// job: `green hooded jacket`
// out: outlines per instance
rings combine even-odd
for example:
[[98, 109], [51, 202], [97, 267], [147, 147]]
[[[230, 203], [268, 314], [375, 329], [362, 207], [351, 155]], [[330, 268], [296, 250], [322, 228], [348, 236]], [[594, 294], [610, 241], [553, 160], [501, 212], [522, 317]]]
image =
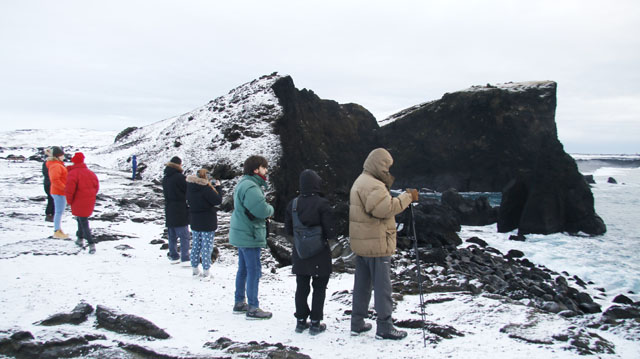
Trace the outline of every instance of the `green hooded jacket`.
[[[267, 187], [266, 181], [258, 175], [244, 175], [235, 188], [233, 197], [234, 199], [234, 210], [231, 217], [229, 236], [229, 243], [235, 247], [250, 248], [262, 248], [266, 247], [266, 224], [265, 219], [274, 214], [274, 208], [266, 202], [263, 187]], [[255, 218], [251, 221], [244, 210], [248, 210]]]

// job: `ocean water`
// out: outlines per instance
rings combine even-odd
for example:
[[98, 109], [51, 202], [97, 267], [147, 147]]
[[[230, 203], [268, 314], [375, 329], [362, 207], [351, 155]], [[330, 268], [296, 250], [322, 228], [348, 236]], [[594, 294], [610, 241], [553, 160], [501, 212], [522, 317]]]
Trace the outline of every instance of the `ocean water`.
[[[510, 241], [507, 237], [518, 232], [497, 233], [496, 225], [480, 227], [464, 226], [459, 234], [463, 241], [473, 236], [478, 236], [504, 253], [511, 249], [521, 250], [529, 260], [558, 272], [567, 271], [571, 276], [576, 275], [588, 282], [593, 282], [593, 288], [605, 288], [605, 300], [612, 300], [617, 294], [624, 294], [636, 301], [640, 300], [640, 224], [640, 167], [629, 167], [629, 156], [609, 157], [607, 162], [601, 161], [600, 156], [589, 157], [583, 155], [578, 163], [583, 174], [592, 174], [596, 182], [592, 187], [595, 203], [595, 209], [607, 226], [607, 232], [601, 236], [573, 236], [563, 233], [548, 235], [528, 235], [525, 242]], [[618, 184], [606, 183], [609, 177], [614, 177]], [[634, 160], [640, 159], [635, 155]]]

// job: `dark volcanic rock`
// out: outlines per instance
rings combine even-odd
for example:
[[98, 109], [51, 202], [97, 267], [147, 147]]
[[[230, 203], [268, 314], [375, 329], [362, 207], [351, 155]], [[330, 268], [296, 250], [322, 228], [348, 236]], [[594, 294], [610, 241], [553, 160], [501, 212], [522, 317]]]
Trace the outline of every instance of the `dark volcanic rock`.
[[491, 206], [486, 196], [482, 196], [474, 200], [462, 197], [455, 189], [449, 189], [444, 192], [443, 191], [441, 200], [443, 204], [450, 206], [458, 215], [460, 220], [460, 224], [465, 225], [478, 226], [482, 226], [498, 222], [497, 221], [498, 213], [498, 209]]
[[609, 177], [607, 181], [608, 183], [613, 184], [617, 184], [617, 182], [613, 177]]
[[550, 82], [511, 84], [497, 86], [478, 87], [463, 91], [444, 95], [442, 99], [413, 107], [393, 116], [394, 121], [380, 128], [381, 142], [390, 150], [395, 160], [392, 170], [397, 179], [395, 184], [400, 187], [427, 187], [442, 191], [452, 187], [460, 191], [504, 191], [498, 222], [500, 232], [507, 232], [517, 228], [523, 233], [584, 232], [590, 234], [603, 234], [607, 229], [593, 209], [593, 196], [587, 183], [578, 171], [575, 161], [565, 152], [557, 138], [555, 119], [556, 97], [556, 82]]
[[112, 331], [123, 333], [139, 335], [157, 338], [160, 339], [166, 339], [170, 337], [168, 333], [161, 329], [151, 322], [143, 318], [128, 314], [120, 314], [104, 306], [98, 305], [96, 311], [96, 315], [99, 326]]
[[204, 347], [216, 350], [223, 350], [227, 353], [234, 355], [237, 354], [241, 357], [261, 358], [280, 359], [309, 359], [309, 356], [299, 352], [299, 348], [291, 346], [287, 346], [280, 343], [273, 344], [262, 341], [262, 342], [251, 341], [246, 343], [242, 342], [235, 342], [228, 338], [224, 337], [221, 337], [214, 342], [208, 342], [204, 344]]
[[[413, 206], [413, 211], [415, 218], [415, 229], [419, 247], [429, 247], [456, 246], [463, 243], [457, 233], [461, 228], [460, 224], [454, 211], [449, 207], [432, 198], [421, 198], [418, 204]], [[397, 223], [403, 223], [403, 230], [397, 234], [397, 247], [403, 249], [410, 248], [413, 246], [412, 242], [408, 237], [413, 235], [411, 221], [411, 207], [396, 217]]]
[[595, 180], [594, 179], [593, 175], [584, 175], [585, 181], [589, 184], [596, 184]]
[[55, 314], [37, 324], [41, 325], [50, 326], [64, 324], [78, 324], [83, 322], [87, 320], [88, 316], [93, 312], [94, 308], [90, 305], [84, 302], [80, 302], [70, 313], [59, 313]]
[[[273, 204], [276, 210], [275, 218], [283, 222], [286, 205], [297, 194], [299, 174], [306, 168], [314, 169], [323, 180], [324, 192], [331, 202], [348, 201], [348, 194], [355, 178], [361, 173], [364, 160], [370, 151], [376, 147], [374, 137], [379, 125], [373, 115], [362, 106], [355, 104], [340, 104], [334, 101], [320, 99], [313, 91], [296, 89], [290, 76], [277, 80], [272, 87], [284, 111], [282, 117], [277, 120], [273, 130], [281, 137], [282, 155], [279, 165], [270, 174], [270, 180], [277, 193]], [[348, 207], [340, 207], [335, 218], [347, 217]], [[347, 228], [339, 228], [340, 233], [347, 234]]]

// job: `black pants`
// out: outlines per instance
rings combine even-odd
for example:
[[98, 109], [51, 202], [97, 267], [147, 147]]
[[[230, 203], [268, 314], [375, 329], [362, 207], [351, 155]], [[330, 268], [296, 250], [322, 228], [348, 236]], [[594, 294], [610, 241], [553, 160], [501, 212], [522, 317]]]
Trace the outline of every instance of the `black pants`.
[[78, 239], [79, 238], [86, 239], [89, 244], [94, 244], [94, 241], [90, 230], [89, 225], [88, 217], [76, 217], [78, 224], [78, 229], [76, 233]]
[[[296, 275], [297, 286], [295, 296], [296, 312], [295, 317], [299, 319], [305, 319], [310, 316], [310, 319], [319, 321], [323, 319], [323, 310], [326, 293], [326, 288], [329, 280], [329, 276], [325, 277], [321, 277], [305, 275]], [[312, 278], [313, 293], [312, 296], [312, 308], [310, 311], [307, 300], [310, 291], [310, 282]]]
[[46, 194], [47, 194], [47, 207], [46, 205], [45, 215], [49, 215], [53, 216], [54, 214], [54, 203], [53, 198], [50, 193], [50, 186], [44, 185], [44, 189]]

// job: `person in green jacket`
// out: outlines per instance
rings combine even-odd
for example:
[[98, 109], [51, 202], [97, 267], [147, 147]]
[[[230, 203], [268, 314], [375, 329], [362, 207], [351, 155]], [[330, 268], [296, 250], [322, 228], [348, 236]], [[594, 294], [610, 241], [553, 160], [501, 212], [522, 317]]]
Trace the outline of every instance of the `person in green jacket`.
[[[259, 308], [258, 294], [259, 280], [261, 276], [261, 263], [260, 259], [261, 249], [266, 247], [266, 239], [267, 235], [266, 220], [274, 214], [274, 208], [266, 202], [264, 191], [268, 186], [266, 180], [267, 168], [268, 164], [266, 158], [259, 156], [250, 156], [244, 163], [244, 175], [236, 186], [234, 192], [234, 208], [230, 223], [229, 240], [230, 244], [238, 248], [238, 269], [236, 277], [235, 303], [233, 309], [234, 314], [245, 314], [247, 319], [270, 319], [273, 314]], [[244, 301], [246, 296], [248, 303]]]

